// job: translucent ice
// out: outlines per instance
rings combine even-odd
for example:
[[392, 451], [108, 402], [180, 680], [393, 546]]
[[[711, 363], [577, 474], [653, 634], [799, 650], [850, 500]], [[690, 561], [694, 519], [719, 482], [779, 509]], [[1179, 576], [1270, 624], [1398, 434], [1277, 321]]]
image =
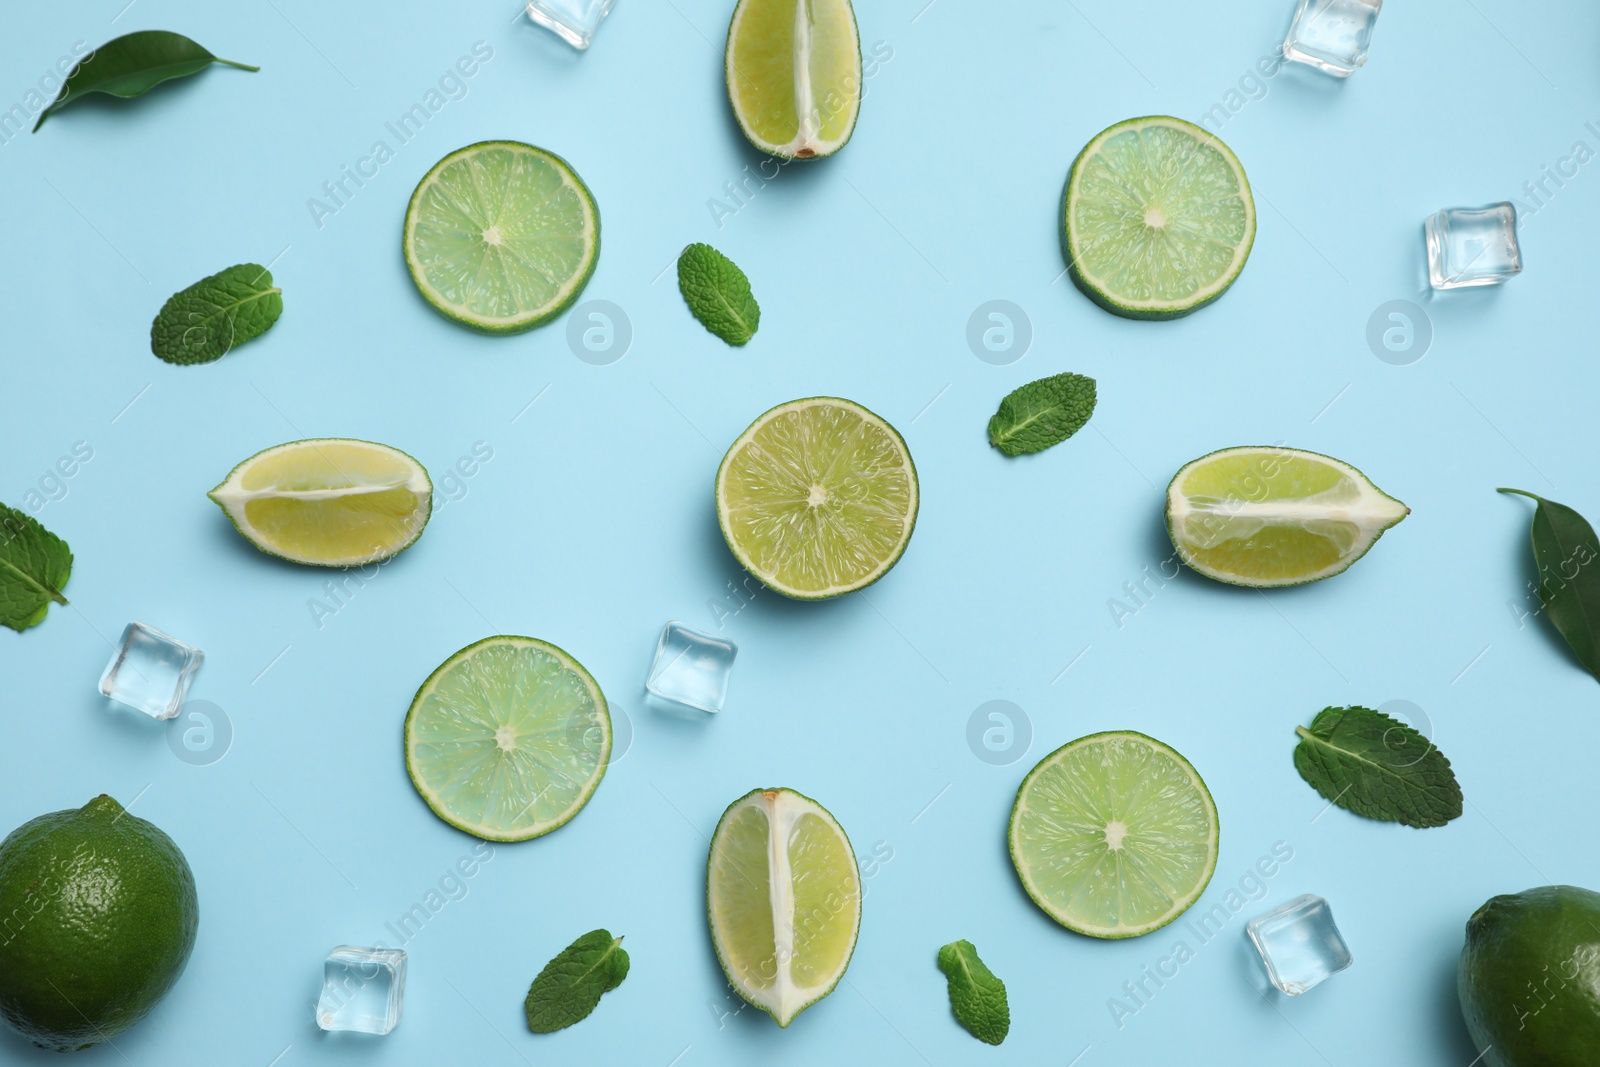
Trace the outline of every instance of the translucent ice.
[[1437, 290], [1500, 284], [1522, 272], [1522, 264], [1517, 234], [1517, 215], [1513, 203], [1502, 202], [1481, 208], [1455, 208], [1443, 210], [1425, 221], [1425, 236], [1428, 255], [1430, 284]]
[[344, 1031], [383, 1035], [393, 1030], [401, 1018], [407, 957], [404, 951], [365, 948], [343, 945], [332, 950], [325, 961], [323, 989], [316, 1008], [316, 1022], [324, 1031]]
[[589, 47], [596, 31], [613, 6], [615, 0], [528, 0], [527, 11], [532, 20], [555, 33], [576, 49], [584, 50]]
[[1300, 0], [1283, 49], [1284, 58], [1308, 65], [1340, 78], [1347, 77], [1366, 63], [1373, 29], [1382, 5], [1382, 0]]
[[177, 715], [185, 700], [194, 676], [203, 663], [204, 657], [201, 651], [143, 623], [136, 622], [126, 625], [119, 645], [100, 679], [99, 690], [103, 695], [159, 720], [170, 719]]
[[646, 683], [647, 690], [656, 697], [708, 712], [720, 712], [724, 706], [731, 669], [738, 650], [733, 642], [695, 630], [677, 622], [669, 622], [663, 629]]
[[1308, 893], [1250, 921], [1247, 926], [1247, 934], [1260, 954], [1272, 985], [1290, 996], [1300, 995], [1352, 963], [1352, 956], [1338, 929], [1327, 900]]

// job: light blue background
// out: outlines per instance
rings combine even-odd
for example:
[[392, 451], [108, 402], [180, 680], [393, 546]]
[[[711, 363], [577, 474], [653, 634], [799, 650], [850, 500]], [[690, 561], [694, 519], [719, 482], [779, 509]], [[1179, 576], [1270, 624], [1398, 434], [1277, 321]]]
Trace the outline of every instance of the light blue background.
[[[1475, 1057], [1457, 1012], [1453, 978], [1464, 919], [1488, 896], [1556, 881], [1600, 887], [1594, 835], [1600, 692], [1527, 601], [1529, 503], [1493, 491], [1519, 485], [1600, 515], [1593, 454], [1595, 245], [1600, 165], [1589, 164], [1523, 223], [1526, 273], [1501, 290], [1426, 296], [1421, 221], [1439, 207], [1518, 197], [1581, 140], [1600, 150], [1600, 13], [1591, 3], [1423, 0], [1383, 12], [1368, 67], [1343, 85], [1301, 68], [1265, 81], [1220, 130], [1250, 171], [1261, 223], [1249, 267], [1222, 302], [1175, 324], [1128, 323], [1096, 309], [1063, 278], [1055, 218], [1063, 176], [1082, 143], [1113, 121], [1153, 112], [1199, 119], [1282, 40], [1292, 2], [863, 0], [861, 38], [893, 50], [870, 84], [856, 139], [837, 159], [785, 171], [719, 227], [707, 202], [759, 163], [729, 120], [719, 54], [731, 0], [622, 0], [588, 54], [575, 54], [499, 0], [369, 4], [86, 0], [11, 6], [0, 47], [0, 108], [18, 100], [71, 47], [147, 27], [178, 30], [262, 73], [216, 69], [130, 104], [87, 101], [0, 147], [5, 408], [0, 498], [15, 506], [77, 441], [95, 455], [37, 515], [76, 551], [70, 605], [25, 635], [0, 634], [6, 739], [0, 750], [0, 827], [109, 792], [172, 834], [194, 866], [204, 918], [187, 973], [152, 1018], [81, 1064], [584, 1063], [672, 1064], [1253, 1062], [1465, 1066]], [[330, 946], [378, 942], [475, 844], [430, 815], [404, 776], [400, 722], [418, 683], [458, 647], [498, 631], [544, 636], [579, 656], [633, 723], [635, 739], [580, 817], [545, 840], [503, 847], [412, 940], [404, 1022], [384, 1040], [321, 1035], [310, 1010]], [[806, 606], [763, 593], [721, 626], [742, 648], [724, 715], [683, 720], [643, 704], [642, 680], [661, 623], [674, 617], [711, 630], [740, 570], [717, 534], [710, 488], [717, 459], [753, 417], [777, 402], [820, 392], [854, 397], [896, 423], [914, 451], [924, 496], [917, 534], [894, 573], [862, 595]], [[1121, 726], [1153, 733], [1189, 756], [1216, 794], [1224, 833], [1209, 909], [1279, 841], [1295, 855], [1210, 945], [1175, 927], [1132, 942], [1098, 943], [1057, 928], [1020, 891], [1002, 843], [1014, 788], [1036, 758], [1082, 733]], [[635, 339], [620, 363], [595, 367], [573, 357], [563, 323], [512, 339], [481, 338], [446, 322], [418, 299], [399, 255], [401, 215], [415, 182], [445, 152], [486, 137], [527, 139], [569, 158], [600, 202], [605, 247], [586, 296], [625, 307]], [[786, 1031], [736, 1005], [709, 948], [702, 908], [706, 836], [734, 797], [770, 784], [800, 788], [833, 810], [870, 866], [861, 939], [845, 984]], [[1109, 601], [1171, 554], [1161, 523], [1162, 488], [1179, 465], [1216, 447], [1281, 441], [1348, 459], [1414, 510], [1356, 569], [1330, 583], [1264, 596], [1181, 575], [1117, 625]], [[317, 626], [309, 606], [327, 576], [256, 554], [203, 496], [240, 459], [280, 441], [336, 434], [391, 442], [442, 476], [479, 441], [495, 452], [412, 548]], [[1465, 815], [1426, 833], [1331, 812], [1292, 767], [1293, 729], [1326, 705], [1401, 700], [1421, 706], [1466, 790]], [[194, 696], [223, 708], [236, 736], [209, 767], [179, 762], [158, 726], [106, 704], [94, 691], [110, 642], [137, 618], [206, 649]], [[226, 265], [271, 260], [288, 309], [270, 335], [205, 368], [170, 367], [148, 353], [148, 324], [169, 294]], [[1355, 967], [1298, 1001], [1268, 995], [1242, 935], [1246, 918], [1305, 891], [1329, 897], [1355, 954]], [[587, 1023], [548, 1038], [526, 1033], [520, 1008], [530, 978], [571, 937], [599, 925], [626, 935], [634, 970]], [[1026, 380], [1069, 369], [1098, 378], [1101, 404], [1088, 430], [1041, 456], [1008, 461], [986, 446], [983, 426], [1001, 396]], [[685, 242], [711, 240], [748, 270], [765, 312], [749, 348], [729, 350], [689, 318], [667, 268]], [[356, 160], [478, 40], [494, 58], [334, 216], [316, 226], [306, 202]], [[1009, 984], [1014, 1029], [998, 1052], [968, 1038], [951, 1019], [934, 950], [965, 936]], [[1026, 358], [1002, 368], [975, 359], [964, 336], [972, 309], [996, 297], [1024, 307], [1036, 334]], [[1436, 336], [1420, 363], [1386, 365], [1364, 341], [1369, 314], [1392, 298], [1424, 304]], [[969, 715], [990, 699], [1014, 700], [1032, 720], [1031, 750], [1010, 767], [980, 762], [965, 741]], [[1197, 956], [1119, 1029], [1106, 1002], [1183, 939]], [[59, 1063], [5, 1033], [0, 1061]]]

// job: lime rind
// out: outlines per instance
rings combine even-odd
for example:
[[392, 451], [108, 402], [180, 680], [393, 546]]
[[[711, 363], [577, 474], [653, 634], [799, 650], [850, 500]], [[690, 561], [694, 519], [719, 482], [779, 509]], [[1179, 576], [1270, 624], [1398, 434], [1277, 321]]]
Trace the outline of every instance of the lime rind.
[[[262, 450], [235, 465], [224, 480], [206, 494], [222, 510], [239, 534], [264, 554], [302, 565], [343, 569], [362, 566], [392, 558], [419, 541], [431, 517], [432, 482], [424, 466], [412, 456], [391, 446], [360, 439], [342, 438], [316, 438], [288, 442]], [[291, 552], [267, 538], [248, 518], [245, 505], [265, 495], [251, 492], [243, 487], [243, 478], [262, 461], [292, 450], [318, 447], [325, 445], [348, 446], [367, 449], [402, 461], [412, 469], [405, 486], [415, 495], [418, 505], [411, 526], [398, 538], [371, 552], [319, 559]]]
[[[1079, 738], [1046, 755], [1027, 775], [1019, 787], [1008, 827], [1008, 846], [1015, 869], [1028, 896], [1057, 923], [1077, 933], [1103, 939], [1123, 939], [1146, 935], [1171, 923], [1201, 898], [1214, 873], [1219, 851], [1220, 826], [1215, 802], [1201, 777], [1182, 755], [1158, 740], [1134, 731], [1106, 731]], [[1081, 815], [1107, 823], [1104, 841], [1092, 843], [1100, 855], [1089, 873], [1098, 876], [1101, 864], [1110, 858], [1117, 866], [1100, 884], [1074, 884], [1064, 905], [1034, 874], [1026, 853], [1034, 836], [1029, 825], [1030, 795], [1043, 780], [1088, 746], [1116, 744], [1142, 745], [1153, 758], [1171, 765], [1158, 768], [1170, 777], [1173, 769], [1199, 803], [1198, 813], [1207, 828], [1203, 838], [1173, 841], [1168, 833], [1155, 832], [1146, 826], [1121, 821], [1125, 812], [1118, 804], [1159, 801], [1150, 799], [1148, 778], [1128, 783], [1127, 795], [1112, 797], [1093, 794], [1086, 782], [1050, 783], [1072, 789]], [[1130, 886], [1147, 895], [1154, 890], [1170, 901], [1165, 911], [1142, 922], [1093, 922], [1069, 908], [1083, 905], [1092, 889], [1125, 893]], [[1187, 886], [1160, 885], [1157, 878], [1181, 875], [1166, 856], [1152, 856], [1138, 846], [1147, 838], [1155, 838], [1167, 850], [1200, 852], [1203, 867]], [[1070, 831], [1056, 813], [1043, 816], [1057, 842]], [[1125, 835], [1114, 846], [1109, 842], [1112, 825]], [[1111, 759], [1101, 756], [1102, 765], [1110, 767]], [[1120, 847], [1132, 839], [1132, 848]]]
[[[433, 812], [447, 824], [486, 841], [513, 843], [540, 837], [565, 825], [588, 803], [604, 776], [610, 757], [612, 732], [608, 706], [600, 687], [581, 663], [555, 645], [534, 638], [502, 635], [480, 640], [456, 652], [430, 674], [413, 699], [404, 724], [406, 770], [414, 787]], [[528, 711], [527, 707], [513, 706], [504, 698], [549, 695], [556, 687], [552, 679], [521, 679], [514, 693], [483, 694], [481, 673], [470, 667], [471, 660], [482, 651], [499, 648], [531, 651], [556, 662], [562, 674], [555, 681], [571, 681], [586, 692], [594, 713], [590, 724], [581, 732], [581, 745], [569, 745], [566, 753], [557, 752], [554, 763], [531, 748], [515, 748], [518, 737], [506, 738], [517, 754], [536, 753], [516, 766], [500, 743], [499, 728], [515, 728], [510, 718]], [[446, 745], [477, 745], [484, 755], [475, 762], [497, 764], [488, 775], [490, 785], [517, 780], [517, 801], [532, 793], [517, 815], [525, 816], [559, 777], [565, 779], [572, 795], [564, 806], [543, 818], [527, 819], [513, 828], [491, 825], [481, 817], [474, 819], [458, 810], [445, 791], [483, 801], [484, 811], [494, 799], [460, 788], [462, 781], [438, 782], [427, 779], [423, 763], [436, 770], [440, 762], [437, 752], [424, 752], [424, 747]], [[469, 723], [470, 714], [461, 708], [432, 708], [428, 700], [461, 664], [468, 664], [471, 677], [462, 683], [476, 685], [484, 705], [498, 721], [495, 735], [424, 741], [422, 730], [455, 727], [457, 734], [482, 728], [483, 723]], [[561, 756], [581, 749], [586, 751], [591, 770], [582, 780], [563, 773], [557, 765]], [[565, 727], [540, 730], [535, 736], [575, 731], [577, 720]], [[453, 717], [454, 723], [423, 722], [424, 715]], [[493, 750], [485, 750], [486, 741], [494, 741]]]
[[[719, 525], [729, 549], [742, 566], [775, 591], [796, 600], [824, 600], [860, 590], [877, 582], [895, 566], [903, 555], [915, 529], [920, 503], [919, 481], [915, 464], [902, 436], [885, 420], [860, 404], [839, 397], [818, 396], [794, 400], [770, 409], [755, 420], [729, 448], [718, 468], [715, 487]], [[907, 496], [901, 531], [893, 548], [874, 561], [871, 568], [851, 581], [819, 587], [802, 588], [781, 579], [774, 568], [762, 566], [740, 540], [733, 526], [732, 507], [726, 499], [733, 461], [766, 426], [781, 416], [818, 407], [836, 407], [858, 418], [865, 424], [883, 431], [903, 462], [907, 483], [905, 488]]]
[[[1281, 588], [1309, 584], [1341, 574], [1363, 558], [1386, 532], [1410, 515], [1407, 505], [1379, 489], [1361, 470], [1336, 458], [1312, 451], [1274, 446], [1237, 446], [1213, 451], [1182, 466], [1168, 485], [1165, 521], [1170, 538], [1181, 560], [1194, 571], [1216, 581], [1247, 588]], [[1302, 522], [1328, 522], [1333, 516], [1358, 528], [1350, 549], [1326, 566], [1307, 572], [1274, 577], [1248, 576], [1219, 569], [1198, 556], [1195, 547], [1181, 529], [1197, 510], [1182, 490], [1183, 482], [1193, 471], [1220, 459], [1233, 456], [1294, 457], [1314, 461], [1345, 477], [1361, 496], [1354, 506], [1347, 500], [1336, 507], [1326, 506], [1327, 515], [1307, 516]], [[1229, 513], [1227, 517], [1236, 517], [1238, 507], [1251, 506], [1247, 500], [1220, 500]], [[1301, 504], [1297, 506], [1304, 511], [1308, 505]]]
[[[780, 1028], [787, 1028], [800, 1013], [832, 993], [848, 969], [858, 940], [861, 918], [861, 881], [847, 833], [827, 809], [813, 799], [790, 788], [755, 789], [728, 805], [718, 823], [707, 858], [707, 917], [715, 953], [732, 988], [749, 1004], [771, 1016]], [[751, 982], [728, 942], [732, 932], [727, 922], [718, 922], [726, 894], [731, 892], [719, 879], [718, 858], [727, 834], [734, 831], [734, 822], [749, 809], [762, 812], [767, 821], [768, 846], [772, 840], [771, 821], [782, 806], [788, 809], [778, 839], [788, 841], [800, 819], [809, 815], [821, 820], [841, 844], [848, 861], [844, 868], [849, 883], [843, 901], [852, 905], [847, 948], [834, 969], [805, 986], [795, 983], [792, 968], [797, 952], [781, 963], [776, 962], [784, 955], [777, 947], [794, 941], [794, 882], [782, 876], [789, 874], [787, 849], [770, 849], [765, 886], [773, 913], [769, 930], [774, 943], [774, 974], [768, 983]], [[747, 881], [759, 877], [757, 872], [735, 871]]]
[[[786, 6], [793, 2], [796, 13], [796, 35], [809, 23], [799, 14], [816, 4], [826, 4], [846, 22], [845, 33], [832, 33], [833, 44], [846, 44], [852, 52], [843, 65], [854, 67], [841, 79], [849, 98], [839, 102], [827, 93], [818, 101], [812, 83], [811, 63], [802, 63], [797, 56], [789, 61], [794, 73], [793, 83], [784, 87], [784, 100], [796, 110], [795, 133], [781, 141], [763, 135], [741, 102], [743, 95], [739, 88], [755, 82], [738, 68], [739, 32], [754, 9], [773, 6], [775, 0], [740, 0], [731, 19], [725, 47], [725, 77], [728, 100], [741, 130], [755, 149], [781, 159], [817, 160], [836, 154], [850, 141], [858, 124], [864, 81], [858, 23], [850, 0], [776, 0]], [[816, 119], [822, 116], [845, 120], [827, 136]], [[794, 37], [787, 42], [792, 50]]]
[[[417, 288], [430, 305], [451, 320], [481, 332], [497, 334], [520, 333], [548, 323], [574, 304], [590, 280], [598, 261], [601, 238], [599, 211], [590, 190], [565, 159], [543, 149], [517, 141], [481, 141], [448, 154], [430, 169], [414, 190], [406, 212], [402, 246], [407, 266]], [[570, 191], [583, 223], [576, 236], [583, 246], [575, 267], [565, 278], [552, 278], [538, 265], [516, 251], [508, 240], [496, 245], [486, 241], [443, 257], [424, 257], [418, 250], [418, 232], [425, 214], [453, 214], [459, 231], [468, 223], [481, 229], [480, 237], [505, 219], [485, 219], [480, 217], [490, 204], [503, 209], [507, 201], [502, 190], [484, 191], [476, 172], [468, 171], [481, 207], [468, 207], [448, 198], [441, 188], [442, 203], [429, 204], [429, 193], [440, 186], [441, 178], [458, 162], [470, 166], [477, 155], [496, 150], [529, 156], [548, 167], [561, 187], [551, 196]], [[517, 277], [536, 277], [547, 285], [554, 283], [555, 293], [539, 304], [518, 307], [513, 314], [490, 314], [474, 310], [445, 296], [429, 277], [429, 271], [478, 251], [482, 256], [475, 279], [489, 279], [483, 289], [514, 289]], [[459, 243], [469, 239], [464, 232], [455, 232], [447, 243]]]
[[[1085, 295], [1111, 313], [1134, 319], [1165, 320], [1184, 316], [1218, 299], [1237, 280], [1251, 251], [1256, 230], [1256, 213], [1249, 183], [1241, 163], [1224, 142], [1199, 126], [1171, 116], [1151, 116], [1126, 120], [1109, 127], [1090, 141], [1075, 159], [1064, 188], [1062, 203], [1062, 248], [1072, 280]], [[1238, 184], [1234, 195], [1240, 202], [1242, 231], [1232, 249], [1228, 263], [1208, 280], [1197, 283], [1192, 292], [1181, 297], [1143, 298], [1119, 295], [1113, 286], [1085, 265], [1085, 260], [1099, 259], [1075, 222], [1082, 199], [1088, 160], [1098, 159], [1104, 146], [1123, 133], [1138, 133], [1153, 127], [1164, 127], [1192, 138], [1204, 150], [1211, 150], [1232, 172]], [[1125, 175], [1116, 172], [1120, 192], [1131, 201], [1151, 194], [1150, 188], [1129, 189]], [[1221, 244], [1212, 237], [1192, 230], [1189, 235], [1201, 237], [1211, 244]], [[1191, 177], [1196, 168], [1184, 167], [1177, 172]], [[1149, 256], [1133, 257], [1147, 263]], [[1145, 221], [1152, 217], [1146, 209]], [[1164, 216], [1159, 225], [1166, 226]]]

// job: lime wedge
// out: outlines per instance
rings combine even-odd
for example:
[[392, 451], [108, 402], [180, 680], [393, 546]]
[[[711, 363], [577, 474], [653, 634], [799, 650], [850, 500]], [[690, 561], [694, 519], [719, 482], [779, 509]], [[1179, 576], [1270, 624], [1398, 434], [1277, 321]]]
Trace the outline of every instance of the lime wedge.
[[718, 824], [708, 856], [707, 909], [714, 947], [730, 985], [749, 1003], [771, 1015], [780, 1027], [787, 1027], [800, 1012], [829, 994], [843, 976], [854, 950], [860, 923], [861, 886], [853, 849], [834, 816], [811, 799], [789, 789], [755, 790], [729, 805]]
[[1019, 789], [1010, 820], [1009, 845], [1014, 865], [1029, 896], [1054, 920], [1075, 932], [1101, 938], [1126, 938], [1147, 934], [1172, 922], [1200, 897], [1216, 868], [1219, 839], [1218, 815], [1209, 791], [1195, 769], [1172, 748], [1132, 730], [1083, 736], [1048, 755], [1027, 776]]
[[916, 470], [903, 439], [888, 423], [859, 404], [837, 398], [815, 397], [782, 404], [759, 417], [729, 449], [717, 473], [716, 494], [719, 524], [734, 556], [751, 572], [776, 591], [797, 599], [824, 599], [861, 589], [882, 577], [901, 557], [915, 527], [919, 496]]
[[1131, 318], [1165, 319], [1183, 316], [1219, 297], [1242, 273], [1257, 227], [1253, 199], [1242, 165], [1225, 144], [1202, 128], [1171, 116], [1130, 119], [1108, 128], [1088, 143], [1073, 165], [1065, 188], [1063, 248], [1073, 280], [1084, 293], [1109, 311]]
[[425, 681], [412, 702], [404, 727], [407, 770], [415, 788], [436, 814], [448, 824], [488, 841], [513, 842], [539, 837], [565, 824], [586, 804], [604, 775], [611, 748], [611, 725], [607, 704], [593, 677], [575, 660], [556, 646], [527, 637], [497, 636], [476, 643], [454, 654]]
[[1181, 559], [1197, 572], [1223, 582], [1256, 588], [1304, 584], [1340, 574], [1368, 551], [1381, 535], [1410, 514], [1406, 505], [1380, 491], [1361, 471], [1340, 461], [1316, 453], [1271, 446], [1234, 447], [1211, 453], [1182, 467], [1167, 488], [1166, 526]]
[[236, 466], [226, 480], [208, 493], [243, 536], [263, 552], [297, 563], [331, 567], [358, 566], [392, 557], [418, 540], [430, 517], [432, 485], [425, 469], [415, 459], [389, 446], [360, 440], [331, 438], [295, 441], [264, 450]]
[[728, 93], [736, 117], [745, 135], [757, 149], [780, 158], [817, 159], [837, 152], [851, 138], [859, 113], [863, 81], [861, 52], [855, 15], [849, 0], [739, 0], [730, 25], [725, 66]]
[[414, 191], [406, 214], [403, 245], [408, 268], [423, 297], [446, 317], [491, 334], [529, 330], [556, 317], [576, 300], [595, 269], [600, 243], [599, 213], [588, 189], [564, 159], [536, 147], [512, 141], [492, 141], [471, 145], [445, 157], [429, 171]]

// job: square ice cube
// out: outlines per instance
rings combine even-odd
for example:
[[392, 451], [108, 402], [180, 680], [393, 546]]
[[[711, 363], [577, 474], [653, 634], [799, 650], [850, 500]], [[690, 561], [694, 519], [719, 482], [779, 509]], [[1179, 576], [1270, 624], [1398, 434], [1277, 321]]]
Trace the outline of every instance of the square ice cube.
[[1336, 77], [1345, 78], [1366, 63], [1373, 29], [1382, 5], [1382, 0], [1300, 0], [1283, 47], [1283, 54], [1286, 59], [1312, 66]]
[[731, 641], [698, 631], [678, 622], [669, 622], [663, 629], [646, 683], [647, 690], [659, 698], [711, 713], [720, 712], [724, 706], [731, 669], [737, 653], [736, 645]]
[[1247, 933], [1260, 955], [1272, 984], [1287, 995], [1298, 996], [1352, 964], [1352, 956], [1336, 925], [1328, 901], [1318, 896], [1306, 894], [1248, 922]]
[[135, 622], [125, 626], [120, 643], [99, 681], [99, 690], [105, 696], [159, 720], [175, 718], [184, 703], [194, 676], [203, 663], [204, 657], [201, 651], [143, 623]]
[[404, 951], [341, 945], [332, 950], [325, 961], [323, 989], [316, 1008], [316, 1022], [324, 1031], [345, 1031], [379, 1035], [389, 1034], [397, 1025], [401, 1017], [407, 957]]
[[1517, 234], [1517, 216], [1515, 206], [1507, 201], [1478, 208], [1455, 208], [1442, 210], [1424, 222], [1429, 266], [1429, 280], [1433, 288], [1442, 290], [1500, 284], [1522, 272], [1522, 264]]
[[550, 30], [578, 50], [586, 50], [592, 42], [593, 36], [614, 5], [615, 0], [527, 0], [527, 13], [534, 22]]

